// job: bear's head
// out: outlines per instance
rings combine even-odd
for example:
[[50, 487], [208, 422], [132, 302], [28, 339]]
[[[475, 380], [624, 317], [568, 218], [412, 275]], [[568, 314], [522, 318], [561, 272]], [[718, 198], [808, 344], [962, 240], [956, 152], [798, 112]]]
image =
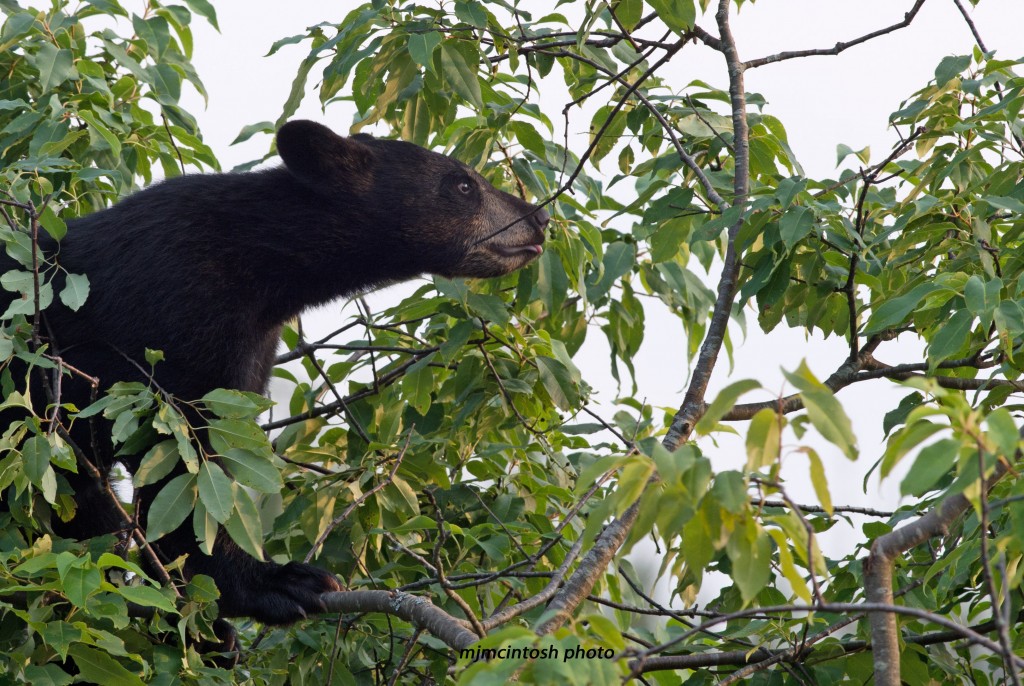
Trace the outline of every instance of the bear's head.
[[402, 253], [403, 259], [420, 272], [428, 272], [447, 277], [495, 277], [523, 267], [541, 254], [549, 214], [543, 209], [494, 187], [472, 168], [452, 158], [403, 141], [379, 139], [363, 134], [344, 138], [316, 122], [297, 120], [284, 124], [277, 133], [277, 149], [288, 170], [327, 204], [357, 205], [379, 234], [374, 238]]

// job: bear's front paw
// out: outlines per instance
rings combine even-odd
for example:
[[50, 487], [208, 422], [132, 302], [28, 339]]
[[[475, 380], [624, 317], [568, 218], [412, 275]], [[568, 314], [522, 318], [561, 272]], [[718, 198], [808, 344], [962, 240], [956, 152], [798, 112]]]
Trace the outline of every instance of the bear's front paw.
[[322, 593], [342, 590], [342, 586], [332, 574], [313, 566], [295, 562], [290, 562], [284, 565], [277, 566], [263, 578], [260, 591], [250, 598], [253, 608], [249, 614], [256, 620], [269, 625], [285, 625], [327, 610], [320, 597]]

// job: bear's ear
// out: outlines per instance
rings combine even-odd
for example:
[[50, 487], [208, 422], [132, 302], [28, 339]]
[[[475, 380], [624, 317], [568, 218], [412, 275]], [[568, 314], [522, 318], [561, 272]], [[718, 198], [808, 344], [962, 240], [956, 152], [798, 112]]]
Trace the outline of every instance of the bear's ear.
[[368, 145], [353, 138], [341, 137], [323, 125], [307, 120], [294, 120], [285, 124], [278, 130], [276, 138], [278, 152], [288, 169], [303, 182], [315, 188], [326, 184], [332, 187], [339, 181], [356, 187], [372, 176], [373, 152]]

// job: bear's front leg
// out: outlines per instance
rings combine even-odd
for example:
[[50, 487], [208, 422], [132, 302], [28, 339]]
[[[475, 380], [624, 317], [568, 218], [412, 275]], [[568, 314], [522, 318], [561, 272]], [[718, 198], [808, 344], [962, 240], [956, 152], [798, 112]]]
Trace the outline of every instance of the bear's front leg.
[[[187, 579], [199, 573], [212, 577], [221, 593], [218, 605], [220, 618], [249, 617], [269, 625], [285, 625], [324, 611], [325, 607], [320, 598], [321, 593], [342, 590], [342, 586], [332, 574], [313, 566], [296, 562], [283, 564], [257, 560], [238, 546], [221, 526], [218, 531], [212, 555], [206, 555], [199, 547], [191, 521], [188, 517], [181, 526], [152, 543], [163, 560], [170, 561], [187, 554], [184, 570]], [[143, 521], [147, 520], [148, 509], [154, 493], [163, 483], [140, 488], [139, 504]]]
[[[218, 534], [212, 556], [207, 556], [197, 549], [189, 554], [185, 567], [187, 575], [205, 574], [213, 578], [221, 594], [218, 604], [220, 617], [250, 617], [267, 625], [286, 625], [314, 614], [322, 613], [326, 609], [320, 597], [322, 593], [342, 590], [342, 586], [333, 575], [317, 567], [297, 562], [282, 564], [257, 560], [238, 547], [223, 529]], [[158, 545], [163, 549], [167, 545], [161, 541]]]

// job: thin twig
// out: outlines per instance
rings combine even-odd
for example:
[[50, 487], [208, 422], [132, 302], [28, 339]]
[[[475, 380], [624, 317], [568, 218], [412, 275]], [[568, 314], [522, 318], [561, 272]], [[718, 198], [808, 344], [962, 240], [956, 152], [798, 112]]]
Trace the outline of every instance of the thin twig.
[[364, 502], [387, 485], [392, 483], [406, 453], [412, 436], [413, 427], [410, 427], [406, 437], [406, 441], [396, 457], [388, 476], [353, 501], [342, 513], [331, 521], [313, 544], [303, 560], [308, 563], [316, 552], [322, 545], [331, 532], [348, 518], [351, 513]]

